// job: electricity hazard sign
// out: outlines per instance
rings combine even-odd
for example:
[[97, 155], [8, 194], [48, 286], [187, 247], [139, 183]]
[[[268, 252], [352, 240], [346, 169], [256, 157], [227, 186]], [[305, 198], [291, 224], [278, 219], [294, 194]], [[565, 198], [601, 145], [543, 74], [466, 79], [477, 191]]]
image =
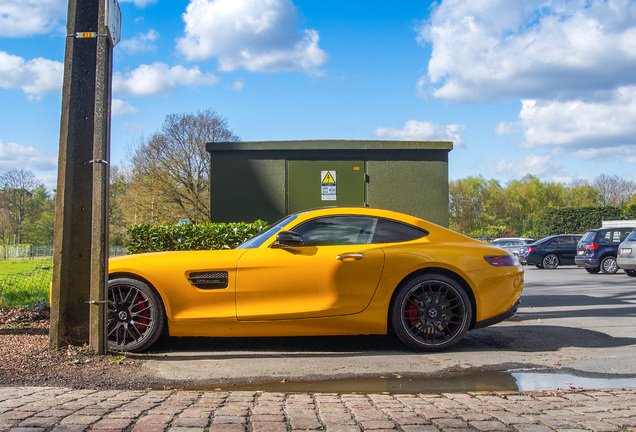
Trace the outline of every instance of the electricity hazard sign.
[[326, 171], [321, 171], [321, 201], [335, 201], [337, 198], [337, 174], [335, 170], [330, 170]]

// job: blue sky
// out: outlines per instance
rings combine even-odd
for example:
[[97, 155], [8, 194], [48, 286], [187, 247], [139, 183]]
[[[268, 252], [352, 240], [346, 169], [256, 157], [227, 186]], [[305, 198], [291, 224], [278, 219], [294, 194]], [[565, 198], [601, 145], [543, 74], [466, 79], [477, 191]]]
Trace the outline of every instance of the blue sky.
[[[449, 175], [451, 180], [479, 174], [505, 183], [530, 173], [546, 181], [592, 180], [601, 174], [618, 175], [627, 180], [636, 180], [636, 0], [549, 1], [473, 0], [411, 1], [343, 0], [120, 0], [122, 15], [122, 41], [114, 48], [113, 109], [111, 151], [113, 165], [126, 166], [126, 150], [159, 129], [166, 115], [210, 109], [225, 117], [232, 131], [244, 140], [330, 139], [394, 139], [453, 140], [456, 146], [450, 154]], [[0, 0], [0, 172], [15, 168], [32, 170], [50, 189], [55, 188], [67, 2], [63, 0]]]

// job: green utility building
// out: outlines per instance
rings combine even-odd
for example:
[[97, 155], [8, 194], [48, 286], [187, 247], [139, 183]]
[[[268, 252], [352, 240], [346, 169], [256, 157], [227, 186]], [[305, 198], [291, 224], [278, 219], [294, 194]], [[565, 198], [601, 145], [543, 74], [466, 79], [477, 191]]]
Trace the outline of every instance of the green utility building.
[[226, 142], [208, 143], [206, 147], [211, 156], [211, 220], [217, 222], [251, 221], [261, 219], [272, 223], [288, 214], [302, 210], [331, 206], [367, 206], [398, 211], [420, 217], [443, 226], [448, 226], [449, 218], [448, 154], [453, 148], [453, 142], [419, 141], [312, 140], [305, 141]]

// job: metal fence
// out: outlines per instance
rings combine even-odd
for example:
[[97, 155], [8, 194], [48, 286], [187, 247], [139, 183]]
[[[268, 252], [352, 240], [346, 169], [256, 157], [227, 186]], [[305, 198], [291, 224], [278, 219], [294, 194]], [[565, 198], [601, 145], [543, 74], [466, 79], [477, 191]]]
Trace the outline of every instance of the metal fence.
[[[53, 246], [39, 246], [27, 244], [17, 245], [4, 246], [0, 245], [0, 259], [5, 260], [14, 259], [25, 260], [37, 258], [39, 259], [53, 256]], [[124, 255], [128, 253], [127, 248], [123, 246], [109, 246], [109, 256], [112, 257]]]

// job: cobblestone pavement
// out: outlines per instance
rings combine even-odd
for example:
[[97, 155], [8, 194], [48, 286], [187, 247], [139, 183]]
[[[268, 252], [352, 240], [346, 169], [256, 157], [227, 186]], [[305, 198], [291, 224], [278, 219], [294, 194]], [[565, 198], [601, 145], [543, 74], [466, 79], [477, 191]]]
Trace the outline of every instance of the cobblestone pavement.
[[636, 389], [598, 391], [594, 390], [537, 392], [514, 392], [422, 394], [374, 394], [290, 393], [195, 391], [100, 391], [37, 387], [0, 387], [0, 431], [25, 432], [48, 431], [60, 432], [64, 431], [201, 432], [224, 431], [235, 432], [324, 431], [331, 432], [386, 431], [509, 431], [532, 432], [555, 431], [636, 431]]

